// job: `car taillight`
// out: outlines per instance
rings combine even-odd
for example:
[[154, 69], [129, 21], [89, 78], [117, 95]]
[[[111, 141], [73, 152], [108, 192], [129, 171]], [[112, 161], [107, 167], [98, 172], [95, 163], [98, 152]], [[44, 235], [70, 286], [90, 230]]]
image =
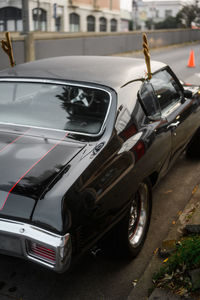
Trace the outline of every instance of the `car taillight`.
[[41, 245], [35, 242], [29, 241], [27, 241], [27, 246], [28, 244], [27, 250], [29, 255], [34, 257], [52, 264], [55, 264], [56, 260], [56, 255], [55, 250], [48, 248], [43, 245]]
[[131, 124], [128, 128], [124, 129], [120, 134], [121, 137], [126, 140], [133, 136], [133, 135], [137, 133], [137, 129], [135, 125], [133, 124]]
[[140, 141], [133, 147], [132, 151], [133, 149], [135, 156], [135, 161], [138, 161], [145, 153], [145, 146], [143, 142], [141, 141]]

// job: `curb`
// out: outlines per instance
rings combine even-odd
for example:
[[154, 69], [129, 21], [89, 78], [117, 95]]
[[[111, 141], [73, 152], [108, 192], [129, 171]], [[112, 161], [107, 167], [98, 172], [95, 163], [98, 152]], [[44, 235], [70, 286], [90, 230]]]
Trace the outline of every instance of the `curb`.
[[176, 295], [175, 295], [169, 291], [162, 289], [160, 289], [156, 288], [149, 298], [149, 300], [160, 300], [158, 299], [163, 300], [183, 300], [185, 299], [190, 300], [194, 300], [191, 298], [186, 298]]
[[[181, 211], [177, 221], [173, 223], [166, 238], [163, 241], [161, 247], [166, 247], [168, 244], [170, 248], [170, 246], [174, 241], [179, 239], [182, 235], [182, 231], [185, 225], [189, 225], [200, 224], [200, 183], [194, 187], [189, 201], [182, 212]], [[133, 288], [128, 297], [127, 300], [147, 300], [149, 295], [149, 291], [153, 288], [152, 278], [153, 274], [159, 270], [163, 263], [163, 260], [160, 259], [157, 254], [154, 254], [150, 262], [134, 288]], [[169, 292], [159, 289], [155, 289], [149, 299], [152, 300], [156, 299], [158, 300], [187, 299], [181, 296], [181, 298], [177, 296], [172, 294], [175, 298], [169, 298]], [[159, 292], [156, 290], [159, 290], [161, 294], [159, 296]]]

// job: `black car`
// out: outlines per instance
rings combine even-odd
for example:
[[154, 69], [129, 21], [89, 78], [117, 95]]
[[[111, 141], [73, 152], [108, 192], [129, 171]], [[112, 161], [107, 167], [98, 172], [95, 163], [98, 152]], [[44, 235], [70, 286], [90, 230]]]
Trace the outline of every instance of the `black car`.
[[151, 211], [152, 189], [186, 147], [188, 155], [198, 157], [200, 117], [200, 100], [199, 87], [182, 85], [169, 67], [162, 63], [151, 62], [152, 79], [147, 79], [144, 60], [131, 58], [75, 56], [45, 59], [20, 65], [0, 72], [0, 164], [1, 168], [0, 181], [0, 253], [22, 257], [59, 272], [65, 271], [78, 256], [91, 247], [107, 233], [112, 231], [112, 237], [115, 249], [125, 256], [134, 257], [141, 249], [149, 226]]

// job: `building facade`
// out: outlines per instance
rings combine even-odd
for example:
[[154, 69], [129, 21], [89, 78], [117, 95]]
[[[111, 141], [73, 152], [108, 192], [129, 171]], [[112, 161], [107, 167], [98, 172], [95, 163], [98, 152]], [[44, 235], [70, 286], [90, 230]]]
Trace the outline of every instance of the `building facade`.
[[139, 29], [146, 30], [146, 21], [151, 20], [155, 23], [165, 20], [169, 16], [175, 17], [177, 13], [181, 10], [183, 6], [188, 4], [188, 0], [131, 0], [121, 0], [121, 31], [127, 31], [130, 20], [133, 21], [133, 25], [134, 29]]
[[[187, 5], [186, 1], [182, 0], [167, 0], [143, 1], [139, 0], [141, 1], [138, 1], [137, 14], [137, 22], [141, 29], [145, 29], [145, 24], [147, 20], [151, 20], [155, 23], [165, 20], [166, 18], [170, 16], [175, 17], [180, 10], [182, 9], [183, 5]], [[134, 17], [136, 8], [133, 7]]]
[[85, 32], [110, 32], [119, 31], [120, 15], [120, 6], [118, 0], [71, 0], [68, 5], [69, 17], [69, 27], [70, 25], [69, 32], [76, 32], [80, 31]]
[[120, 3], [120, 31], [125, 32], [129, 31], [130, 26], [129, 25], [132, 20], [132, 1], [130, 0], [121, 0]]
[[[120, 27], [120, 5], [119, 0], [45, 0], [26, 0], [30, 2], [28, 11], [29, 15], [29, 25], [30, 31], [48, 31], [53, 32], [57, 31], [64, 32], [110, 32], [119, 31]], [[23, 31], [22, 14], [22, 0], [0, 0], [0, 31]]]

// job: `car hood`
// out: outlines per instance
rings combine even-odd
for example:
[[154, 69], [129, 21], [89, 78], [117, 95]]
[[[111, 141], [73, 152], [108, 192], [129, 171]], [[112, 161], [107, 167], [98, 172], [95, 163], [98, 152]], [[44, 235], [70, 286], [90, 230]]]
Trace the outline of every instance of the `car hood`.
[[49, 136], [45, 134], [41, 135], [36, 134], [33, 129], [27, 128], [13, 131], [8, 130], [4, 131], [0, 130], [0, 164], [1, 168], [0, 177], [0, 217], [11, 217], [14, 219], [30, 220], [32, 213], [37, 202], [42, 194], [55, 177], [62, 171], [73, 158], [79, 152], [84, 148], [85, 144], [71, 141], [65, 132], [59, 132], [56, 134]]

